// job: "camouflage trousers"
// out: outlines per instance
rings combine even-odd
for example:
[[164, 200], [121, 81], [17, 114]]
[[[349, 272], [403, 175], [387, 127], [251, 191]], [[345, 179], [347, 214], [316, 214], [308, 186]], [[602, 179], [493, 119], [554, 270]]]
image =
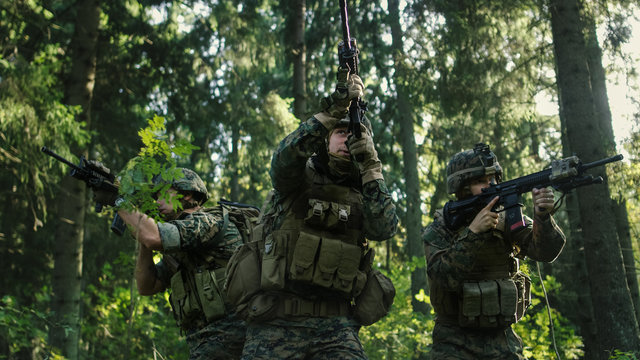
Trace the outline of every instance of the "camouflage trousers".
[[523, 344], [521, 338], [515, 333], [511, 327], [500, 329], [474, 329], [462, 328], [456, 325], [436, 322], [432, 335], [433, 342], [432, 349], [429, 354], [429, 358], [434, 360], [439, 359], [456, 360], [477, 359], [496, 360], [500, 359], [505, 360], [524, 360], [523, 349]]
[[255, 359], [332, 359], [367, 359], [358, 336], [360, 326], [356, 322], [345, 317], [334, 317], [332, 318], [305, 318], [297, 321], [278, 319], [265, 322], [253, 323], [248, 323], [246, 343], [241, 357], [246, 360]]
[[241, 355], [244, 344], [246, 329], [246, 323], [234, 314], [231, 314], [224, 318], [216, 320], [202, 328], [187, 334], [186, 339], [190, 353], [189, 360], [230, 359], [239, 359]]

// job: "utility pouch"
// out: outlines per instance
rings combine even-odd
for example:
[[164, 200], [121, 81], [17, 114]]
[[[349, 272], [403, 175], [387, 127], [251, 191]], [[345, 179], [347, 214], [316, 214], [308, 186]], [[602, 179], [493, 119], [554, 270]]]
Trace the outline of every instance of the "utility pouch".
[[479, 316], [481, 315], [482, 293], [478, 282], [463, 282], [462, 289], [461, 304], [459, 314], [459, 324], [463, 327], [477, 327], [479, 323]]
[[322, 238], [319, 254], [313, 277], [313, 283], [326, 288], [331, 288], [334, 281], [334, 277], [340, 263], [342, 254], [342, 242], [338, 240]]
[[313, 266], [320, 243], [320, 237], [301, 231], [295, 246], [289, 271], [290, 279], [303, 282], [312, 282], [314, 268]]
[[257, 242], [250, 242], [243, 245], [233, 254], [228, 263], [226, 268], [227, 276], [224, 288], [229, 303], [236, 307], [246, 303], [254, 294], [260, 290], [261, 282], [261, 277], [260, 254]]
[[290, 234], [288, 231], [275, 230], [266, 237], [264, 245], [264, 253], [262, 254], [261, 277], [261, 288], [264, 290], [279, 290], [284, 288], [286, 272], [286, 250]]
[[494, 280], [478, 281], [478, 283], [481, 293], [481, 315], [479, 318], [479, 326], [483, 328], [496, 327], [498, 326], [498, 316], [500, 313], [500, 303], [498, 291], [498, 284]]
[[339, 265], [337, 269], [335, 278], [333, 283], [333, 287], [347, 296], [350, 296], [352, 290], [354, 285], [354, 280], [360, 271], [359, 270], [360, 262], [362, 255], [362, 250], [361, 246], [348, 244], [343, 242]]
[[194, 274], [194, 280], [202, 309], [207, 322], [223, 317], [226, 314], [224, 300], [217, 282], [215, 271], [206, 269], [198, 269]]
[[248, 303], [246, 321], [249, 322], [259, 322], [272, 320], [277, 316], [278, 298], [276, 295], [268, 293], [260, 293], [252, 298]]
[[326, 228], [330, 230], [346, 230], [347, 224], [351, 211], [350, 206], [348, 205], [337, 203], [332, 202], [330, 205], [330, 210], [326, 220]]
[[198, 296], [190, 284], [183, 279], [183, 274], [187, 276], [189, 275], [183, 271], [177, 271], [171, 278], [171, 289], [170, 302], [173, 309], [174, 317], [179, 327], [186, 329], [196, 320], [202, 319], [203, 313], [198, 303]]
[[347, 227], [347, 223], [351, 214], [351, 209], [350, 205], [316, 199], [309, 199], [309, 207], [304, 221], [305, 225], [316, 228], [333, 231], [345, 231]]
[[304, 223], [309, 226], [316, 228], [321, 228], [325, 226], [327, 216], [328, 216], [331, 204], [330, 202], [317, 199], [309, 199], [309, 208], [307, 212], [307, 216], [305, 218]]
[[393, 303], [396, 291], [390, 279], [376, 269], [371, 269], [368, 273], [366, 283], [359, 296], [355, 297], [355, 304], [353, 308], [353, 313], [354, 317], [361, 325], [366, 326], [373, 324], [388, 314]]
[[505, 326], [516, 322], [516, 313], [518, 301], [518, 293], [517, 288], [515, 282], [511, 279], [498, 279], [497, 283], [499, 287], [500, 299], [500, 312], [501, 318]]

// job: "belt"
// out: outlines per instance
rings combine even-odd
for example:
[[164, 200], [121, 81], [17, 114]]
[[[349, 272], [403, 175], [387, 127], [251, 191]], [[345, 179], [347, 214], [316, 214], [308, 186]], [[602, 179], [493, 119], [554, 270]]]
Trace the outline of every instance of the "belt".
[[330, 317], [347, 316], [351, 314], [351, 304], [346, 300], [339, 300], [341, 301], [323, 299], [317, 300], [309, 300], [299, 297], [285, 296], [277, 305], [277, 313], [278, 317]]

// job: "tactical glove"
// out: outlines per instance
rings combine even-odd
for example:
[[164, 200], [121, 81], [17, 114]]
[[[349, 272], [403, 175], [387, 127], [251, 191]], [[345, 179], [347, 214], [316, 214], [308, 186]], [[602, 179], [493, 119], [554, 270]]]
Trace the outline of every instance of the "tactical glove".
[[337, 121], [344, 118], [347, 114], [352, 100], [362, 97], [364, 88], [364, 84], [358, 75], [349, 74], [349, 68], [339, 68], [337, 75], [337, 83], [335, 91], [329, 96], [321, 99], [321, 107], [325, 110], [321, 113], [315, 115], [316, 118], [328, 129], [332, 129]]
[[[381, 168], [382, 168], [373, 141], [372, 136], [367, 127], [361, 124], [361, 138], [349, 137], [346, 143], [350, 153], [352, 160], [357, 166], [360, 172], [362, 179], [362, 184], [379, 179], [383, 179]], [[362, 158], [360, 162], [356, 161], [357, 158]]]

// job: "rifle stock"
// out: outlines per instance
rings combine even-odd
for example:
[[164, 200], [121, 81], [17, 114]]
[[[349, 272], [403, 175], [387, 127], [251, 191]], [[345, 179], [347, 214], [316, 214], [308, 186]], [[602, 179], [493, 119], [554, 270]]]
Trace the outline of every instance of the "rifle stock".
[[515, 179], [497, 184], [493, 184], [484, 189], [482, 193], [463, 200], [447, 202], [444, 207], [444, 215], [445, 225], [451, 229], [457, 229], [471, 219], [496, 196], [500, 197], [492, 211], [506, 211], [506, 224], [508, 229], [513, 232], [521, 231], [525, 226], [522, 214], [522, 194], [529, 192], [536, 188], [542, 188], [551, 187], [564, 194], [578, 187], [594, 184], [599, 184], [603, 182], [603, 178], [584, 173], [591, 168], [622, 160], [623, 156], [619, 154], [614, 156], [584, 164], [575, 156], [553, 161], [550, 168]]

